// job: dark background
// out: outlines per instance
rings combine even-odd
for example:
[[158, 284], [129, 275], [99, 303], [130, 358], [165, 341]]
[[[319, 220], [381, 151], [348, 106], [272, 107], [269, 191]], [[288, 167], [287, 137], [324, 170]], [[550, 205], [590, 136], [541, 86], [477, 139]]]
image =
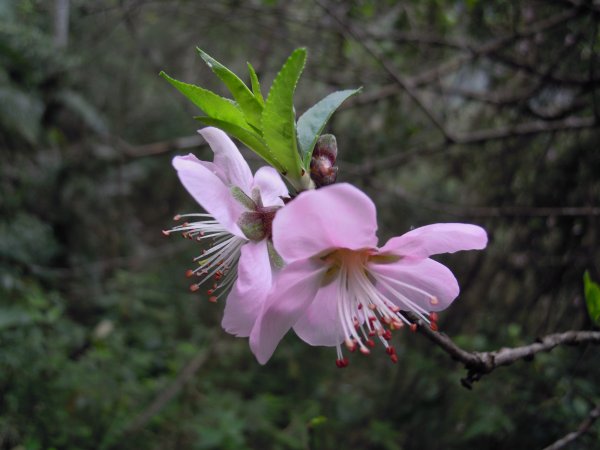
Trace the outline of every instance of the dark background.
[[[368, 357], [352, 356], [348, 369], [336, 369], [334, 349], [308, 347], [290, 332], [266, 367], [258, 365], [244, 340], [227, 335], [219, 326], [223, 307], [189, 291], [184, 273], [199, 248], [177, 236], [162, 237], [174, 214], [200, 210], [179, 183], [169, 161], [173, 156], [191, 151], [208, 160], [212, 154], [195, 133], [197, 110], [157, 74], [161, 69], [178, 79], [225, 93], [194, 50], [197, 45], [240, 74], [250, 60], [267, 88], [291, 50], [306, 45], [310, 58], [294, 98], [298, 114], [333, 90], [364, 86], [364, 92], [344, 105], [327, 128], [337, 136], [340, 152], [340, 178], [364, 188], [377, 204], [381, 241], [415, 226], [450, 220], [484, 225], [491, 238], [488, 249], [440, 258], [457, 274], [463, 292], [440, 318], [440, 328], [467, 350], [487, 350], [530, 343], [538, 336], [561, 330], [592, 328], [583, 302], [582, 275], [586, 269], [599, 280], [600, 188], [600, 95], [599, 29], [600, 5], [590, 1], [478, 0], [334, 1], [4, 0], [0, 10], [0, 449], [541, 449], [577, 427], [600, 397], [598, 348], [566, 347], [491, 373], [468, 391], [460, 385], [463, 368], [418, 334], [398, 333], [395, 344], [401, 361], [394, 366], [381, 350]], [[568, 448], [593, 449], [600, 439], [598, 424]]]

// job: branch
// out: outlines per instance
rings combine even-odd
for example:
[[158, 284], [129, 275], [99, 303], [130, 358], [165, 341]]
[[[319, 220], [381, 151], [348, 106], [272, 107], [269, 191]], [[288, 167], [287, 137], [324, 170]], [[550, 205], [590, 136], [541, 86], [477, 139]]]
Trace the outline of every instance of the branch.
[[314, 0], [321, 8], [341, 26], [342, 32], [347, 38], [351, 38], [359, 44], [370, 54], [395, 82], [413, 101], [422, 111], [431, 122], [442, 134], [446, 140], [450, 142], [454, 140], [453, 138], [433, 112], [425, 103], [418, 92], [409, 84], [409, 82], [394, 69], [391, 64], [376, 48], [372, 47], [356, 29], [337, 14], [324, 2], [320, 0]]
[[559, 345], [600, 344], [600, 331], [570, 331], [552, 334], [540, 338], [534, 343], [529, 345], [511, 348], [502, 348], [496, 351], [484, 352], [469, 352], [459, 347], [444, 333], [434, 331], [415, 314], [410, 312], [404, 313], [413, 323], [419, 324], [418, 331], [456, 360], [463, 363], [467, 371], [467, 376], [460, 381], [466, 388], [471, 389], [473, 382], [477, 381], [484, 375], [490, 373], [499, 367], [510, 365], [519, 359], [530, 360], [536, 353], [549, 351]]
[[125, 428], [125, 433], [133, 433], [141, 429], [171, 401], [204, 364], [209, 358], [213, 352], [215, 340], [214, 335], [210, 341], [208, 347], [201, 350], [195, 355], [181, 371], [170, 385], [158, 394], [152, 403], [143, 411], [134, 418]]
[[590, 411], [587, 418], [581, 423], [576, 431], [569, 433], [563, 437], [552, 444], [544, 448], [543, 450], [557, 450], [561, 449], [567, 445], [580, 437], [589, 431], [594, 423], [600, 416], [600, 404]]

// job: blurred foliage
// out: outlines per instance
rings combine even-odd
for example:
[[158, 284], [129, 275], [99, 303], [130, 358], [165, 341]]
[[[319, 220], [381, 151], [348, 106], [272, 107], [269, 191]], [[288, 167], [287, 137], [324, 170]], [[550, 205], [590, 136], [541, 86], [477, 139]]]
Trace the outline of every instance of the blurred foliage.
[[[189, 151], [171, 139], [194, 134], [194, 110], [157, 75], [162, 68], [182, 80], [222, 89], [194, 51], [197, 44], [240, 74], [251, 60], [267, 89], [282, 61], [297, 46], [309, 48], [308, 64], [296, 94], [298, 114], [333, 90], [365, 85], [364, 92], [334, 116], [327, 130], [338, 137], [342, 178], [362, 186], [377, 201], [382, 239], [430, 222], [457, 221], [480, 223], [490, 232], [491, 244], [485, 252], [444, 257], [461, 283], [462, 295], [441, 318], [441, 327], [465, 349], [486, 350], [523, 344], [546, 332], [590, 328], [581, 279], [585, 270], [599, 280], [599, 214], [567, 211], [566, 207], [599, 207], [600, 190], [599, 134], [596, 126], [479, 140], [475, 145], [449, 145], [428, 118], [365, 49], [365, 41], [375, 47], [390, 68], [407, 77], [437, 117], [453, 132], [469, 133], [518, 125], [597, 116], [599, 10], [594, 6], [575, 8], [574, 2], [446, 0], [326, 1], [346, 29], [313, 1], [161, 1], [129, 0], [70, 1], [14, 0], [0, 3], [0, 449], [246, 449], [304, 449], [543, 448], [577, 427], [600, 398], [598, 353], [595, 347], [561, 348], [488, 375], [469, 392], [460, 386], [461, 367], [416, 334], [396, 336], [400, 363], [392, 366], [384, 355], [353, 357], [347, 370], [336, 369], [332, 349], [308, 347], [291, 334], [283, 342], [265, 367], [257, 365], [244, 339], [237, 339], [218, 329], [222, 308], [188, 292], [183, 272], [198, 249], [188, 242], [160, 236], [175, 213], [198, 210], [177, 181], [169, 162], [173, 155]], [[69, 7], [68, 46], [56, 46], [55, 11], [66, 3]], [[590, 449], [600, 440], [598, 423], [569, 448]], [[173, 384], [182, 389], [153, 413], [150, 405]], [[570, 16], [539, 32], [522, 32], [569, 11]], [[514, 36], [491, 52], [476, 54], [481, 46], [505, 36]], [[184, 383], [178, 382], [191, 360], [205, 359]], [[446, 73], [438, 70], [458, 57], [464, 58]], [[193, 148], [199, 157], [211, 157], [205, 147]], [[349, 28], [360, 34], [361, 41], [349, 39]], [[437, 70], [438, 74], [425, 80], [423, 73]]]

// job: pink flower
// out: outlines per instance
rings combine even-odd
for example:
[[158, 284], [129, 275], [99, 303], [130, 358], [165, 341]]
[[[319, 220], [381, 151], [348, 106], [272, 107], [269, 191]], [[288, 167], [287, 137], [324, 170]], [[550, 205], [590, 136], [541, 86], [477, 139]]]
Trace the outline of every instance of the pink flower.
[[212, 279], [212, 283], [207, 291], [210, 301], [215, 302], [231, 288], [226, 303], [222, 325], [227, 332], [239, 336], [248, 336], [272, 283], [272, 255], [276, 255], [270, 242], [271, 224], [275, 211], [284, 205], [280, 197], [289, 195], [287, 189], [275, 169], [268, 167], [259, 168], [254, 178], [248, 165], [234, 144], [225, 133], [216, 128], [209, 127], [198, 131], [209, 144], [214, 153], [214, 162], [199, 161], [193, 154], [173, 158], [173, 164], [183, 185], [199, 204], [206, 210], [208, 214], [189, 214], [176, 216], [176, 218], [199, 218], [164, 232], [182, 232], [184, 236], [211, 245], [194, 260], [198, 262], [197, 268], [186, 271], [188, 276], [198, 276], [200, 280], [189, 288], [195, 292], [205, 283]]
[[377, 247], [375, 205], [362, 191], [348, 184], [337, 184], [317, 190], [304, 192], [278, 212], [273, 223], [274, 246], [288, 265], [279, 273], [251, 332], [250, 345], [260, 364], [266, 363], [285, 334], [292, 327], [299, 337], [310, 345], [337, 347], [337, 365], [342, 368], [349, 363], [342, 353], [341, 343], [353, 352], [357, 347], [361, 353], [368, 354], [376, 338], [381, 341], [393, 362], [398, 361], [394, 349], [388, 343], [392, 330], [412, 324], [400, 311], [412, 311], [435, 328], [436, 314], [428, 315], [432, 311], [439, 311], [449, 306], [459, 293], [458, 283], [449, 269], [428, 257], [434, 254], [484, 248], [488, 242], [486, 232], [478, 226], [454, 223], [430, 225], [415, 229], [401, 236], [392, 238], [381, 248]]

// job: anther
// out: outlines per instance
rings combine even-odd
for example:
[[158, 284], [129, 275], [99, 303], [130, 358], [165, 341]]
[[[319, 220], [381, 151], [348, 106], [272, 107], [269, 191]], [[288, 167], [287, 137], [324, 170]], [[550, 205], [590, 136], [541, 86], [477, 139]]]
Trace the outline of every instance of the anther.
[[200, 286], [197, 284], [193, 284], [189, 286], [191, 287], [189, 288], [191, 292], [195, 292], [199, 290]]
[[356, 348], [356, 344], [352, 339], [348, 338], [345, 340], [345, 344], [349, 351], [354, 352]]
[[392, 334], [390, 330], [384, 330], [382, 336], [385, 340], [391, 340], [392, 336]]
[[179, 221], [181, 219], [181, 215], [178, 214], [174, 216], [173, 219], [175, 221]]
[[430, 303], [433, 305], [437, 305], [439, 302], [438, 298], [434, 296], [432, 296], [430, 300]]
[[166, 230], [162, 230], [162, 234], [165, 236], [169, 236], [170, 235], [170, 231]]
[[398, 361], [398, 356], [395, 354], [391, 354], [390, 357], [390, 361], [391, 359], [392, 363], [396, 364]]
[[366, 347], [362, 346], [360, 348], [360, 352], [364, 355], [368, 355], [370, 354], [370, 350]]
[[437, 313], [435, 312], [431, 312], [429, 315], [429, 319], [433, 322], [437, 322], [439, 318]]
[[215, 296], [210, 296], [208, 299], [208, 301], [212, 303], [216, 303], [217, 301], [217, 297]]
[[372, 348], [375, 347], [375, 343], [373, 339], [367, 339], [369, 340], [365, 340], [367, 341], [365, 342], [367, 346]]
[[417, 330], [417, 325], [416, 323], [412, 323], [410, 326], [410, 329], [412, 332], [416, 332]]
[[430, 324], [430, 329], [433, 331], [438, 331], [439, 328], [438, 327], [437, 323], [432, 321]]
[[192, 277], [194, 275], [194, 271], [190, 269], [189, 269], [185, 272], [185, 276], [188, 278]]

